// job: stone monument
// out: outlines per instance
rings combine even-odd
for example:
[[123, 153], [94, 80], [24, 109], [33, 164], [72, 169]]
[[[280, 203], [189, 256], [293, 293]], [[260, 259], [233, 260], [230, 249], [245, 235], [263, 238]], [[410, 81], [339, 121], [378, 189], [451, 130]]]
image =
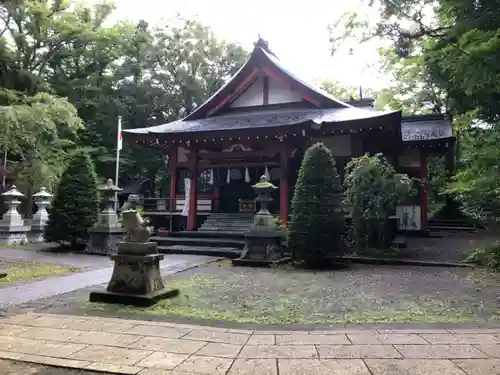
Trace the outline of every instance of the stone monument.
[[19, 199], [25, 197], [22, 193], [18, 191], [15, 185], [13, 185], [10, 190], [2, 194], [8, 207], [8, 209], [0, 221], [0, 245], [26, 244], [28, 243], [27, 236], [27, 232], [29, 231], [29, 227], [24, 221], [17, 209], [21, 202]]
[[279, 229], [268, 209], [268, 204], [273, 201], [270, 195], [271, 191], [277, 188], [263, 175], [260, 181], [253, 187], [257, 194], [256, 202], [260, 204], [260, 208], [254, 218], [254, 221], [249, 231], [245, 234], [246, 240], [246, 244], [244, 249], [240, 258], [232, 259], [232, 264], [236, 266], [269, 266], [289, 261], [290, 259], [284, 256], [283, 248], [281, 244], [285, 234]]
[[116, 253], [117, 248], [117, 244], [122, 238], [124, 231], [115, 210], [115, 197], [116, 193], [122, 190], [113, 184], [112, 179], [108, 179], [106, 184], [97, 188], [104, 198], [106, 206], [99, 215], [98, 220], [90, 230], [90, 234], [87, 246], [84, 252], [89, 253], [107, 255]]
[[165, 289], [160, 272], [160, 261], [165, 257], [158, 253], [156, 243], [148, 241], [151, 231], [148, 225], [148, 220], [144, 220], [137, 212], [137, 206], [140, 198], [136, 195], [129, 195], [127, 209], [122, 212], [123, 222], [125, 230], [125, 237], [123, 242], [119, 242], [117, 254], [111, 255], [111, 259], [115, 262], [112, 276], [106, 291], [90, 292], [90, 302], [101, 302], [140, 306], [150, 306], [162, 299], [178, 295], [178, 289]]
[[46, 209], [50, 204], [50, 200], [53, 195], [46, 191], [46, 187], [42, 187], [40, 191], [33, 195], [34, 201], [38, 209], [36, 213], [33, 216], [31, 223], [31, 227], [29, 232], [27, 236], [30, 243], [44, 243], [44, 229], [49, 218], [48, 213]]

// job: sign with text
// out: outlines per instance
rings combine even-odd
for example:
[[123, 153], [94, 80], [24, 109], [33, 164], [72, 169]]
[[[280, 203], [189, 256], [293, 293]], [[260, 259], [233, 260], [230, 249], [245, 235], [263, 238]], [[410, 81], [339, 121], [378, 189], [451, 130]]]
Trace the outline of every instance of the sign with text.
[[416, 122], [402, 122], [402, 135], [403, 141], [415, 141], [430, 140], [447, 138], [452, 137], [452, 133], [451, 122], [444, 120], [438, 121]]

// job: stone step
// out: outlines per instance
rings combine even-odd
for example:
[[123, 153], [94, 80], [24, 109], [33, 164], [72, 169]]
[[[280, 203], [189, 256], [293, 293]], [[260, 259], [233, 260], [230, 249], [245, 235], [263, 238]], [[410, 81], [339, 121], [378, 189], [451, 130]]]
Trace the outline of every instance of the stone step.
[[449, 226], [439, 226], [429, 225], [428, 228], [431, 231], [439, 231], [458, 232], [475, 232], [478, 230], [477, 229], [473, 227], [469, 227]]
[[205, 230], [218, 230], [220, 229], [230, 231], [246, 231], [251, 227], [251, 223], [247, 225], [203, 225], [199, 228]]
[[192, 246], [222, 247], [226, 247], [243, 248], [246, 243], [244, 239], [218, 238], [187, 237], [150, 237], [151, 241], [155, 241], [161, 246], [179, 245]]
[[199, 230], [197, 231], [185, 231], [171, 232], [169, 237], [180, 238], [190, 237], [193, 238], [215, 238], [238, 239], [245, 239], [244, 232], [224, 231], [203, 231]]
[[173, 254], [200, 255], [204, 255], [220, 257], [233, 258], [238, 258], [241, 254], [241, 249], [230, 247], [216, 247], [216, 248], [208, 246], [197, 246], [175, 245], [169, 246], [158, 246], [158, 250], [160, 253]]

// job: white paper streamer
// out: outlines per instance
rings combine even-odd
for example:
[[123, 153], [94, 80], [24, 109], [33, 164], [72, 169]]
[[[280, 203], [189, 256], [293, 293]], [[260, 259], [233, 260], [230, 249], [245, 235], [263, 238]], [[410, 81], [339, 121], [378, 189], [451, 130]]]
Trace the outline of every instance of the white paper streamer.
[[267, 165], [265, 168], [265, 172], [264, 174], [268, 182], [269, 180], [270, 182], [270, 176], [269, 171]]
[[213, 185], [214, 183], [214, 170], [212, 169], [210, 169], [209, 182], [210, 185]]
[[229, 184], [231, 180], [230, 172], [230, 168], [228, 167], [227, 173], [226, 182], [227, 183]]
[[245, 167], [245, 182], [250, 183], [250, 178], [249, 171], [247, 167]]

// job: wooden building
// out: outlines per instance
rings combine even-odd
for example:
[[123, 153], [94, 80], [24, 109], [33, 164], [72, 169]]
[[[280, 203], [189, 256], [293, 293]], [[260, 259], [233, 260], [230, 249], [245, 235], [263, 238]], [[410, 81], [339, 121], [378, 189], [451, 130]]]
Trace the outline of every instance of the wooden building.
[[278, 188], [271, 210], [284, 222], [288, 220], [290, 202], [302, 157], [307, 147], [321, 140], [331, 149], [342, 179], [346, 163], [352, 158], [367, 153], [383, 153], [401, 171], [422, 180], [418, 198], [410, 200], [398, 208], [402, 229], [413, 230], [425, 229], [427, 222], [427, 156], [431, 153], [442, 153], [452, 149], [454, 142], [449, 121], [439, 116], [418, 116], [404, 119], [400, 112], [380, 112], [372, 108], [372, 101], [364, 99], [344, 102], [305, 82], [288, 70], [261, 38], [245, 64], [222, 87], [195, 110], [183, 119], [152, 127], [124, 130], [126, 141], [136, 146], [158, 148], [168, 154], [168, 166], [171, 177], [169, 198], [158, 198], [154, 206], [144, 210], [167, 216], [187, 215], [187, 231], [195, 231], [207, 216], [220, 212], [232, 213], [253, 210], [252, 203], [254, 194], [250, 186], [259, 180], [261, 175], [267, 174]]

